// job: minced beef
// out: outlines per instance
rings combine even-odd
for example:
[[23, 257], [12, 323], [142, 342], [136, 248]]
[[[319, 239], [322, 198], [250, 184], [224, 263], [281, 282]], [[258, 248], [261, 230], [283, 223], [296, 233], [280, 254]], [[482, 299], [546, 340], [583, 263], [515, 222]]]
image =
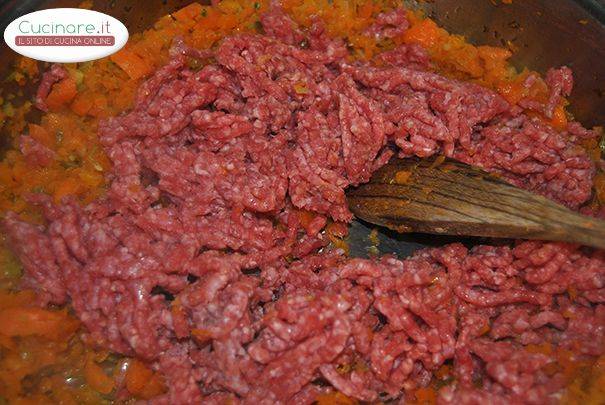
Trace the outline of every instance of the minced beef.
[[[589, 198], [595, 166], [576, 142], [592, 134], [575, 123], [563, 134], [522, 113], [491, 90], [446, 78], [428, 70], [426, 51], [405, 46], [384, 56], [382, 67], [348, 62], [345, 42], [327, 38], [319, 22], [303, 32], [277, 7], [262, 18], [265, 35], [241, 35], [225, 38], [214, 52], [191, 49], [177, 39], [169, 63], [142, 85], [132, 112], [100, 122], [99, 136], [113, 164], [107, 196], [83, 208], [68, 198], [58, 205], [41, 195], [31, 197], [43, 210], [49, 226], [29, 225], [10, 213], [2, 224], [25, 269], [24, 283], [38, 290], [44, 303], [70, 304], [86, 328], [87, 342], [142, 360], [163, 373], [170, 390], [154, 403], [312, 403], [318, 394], [336, 390], [362, 401], [386, 401], [430, 384], [433, 374], [445, 364], [453, 364], [454, 382], [439, 390], [441, 403], [554, 403], [563, 387], [563, 373], [546, 367], [556, 359], [525, 347], [544, 343], [573, 351], [577, 357], [602, 355], [605, 347], [605, 253], [560, 243], [518, 242], [512, 247], [479, 246], [470, 250], [459, 244], [423, 250], [404, 260], [388, 256], [371, 260], [345, 257], [340, 249], [327, 249], [328, 239], [322, 231], [328, 220], [343, 224], [351, 220], [343, 190], [364, 182], [393, 155], [426, 157], [439, 153], [498, 173], [512, 183], [576, 208]], [[384, 39], [407, 27], [404, 13], [398, 11], [380, 17], [368, 33]], [[548, 75], [553, 99], [570, 92], [570, 77], [564, 73]], [[203, 58], [207, 64], [199, 72], [187, 69], [187, 57]]]
[[54, 84], [68, 77], [68, 73], [66, 69], [62, 66], [58, 64], [53, 64], [48, 71], [43, 74], [42, 78], [37, 90], [34, 100], [34, 105], [39, 109], [43, 111], [47, 111], [48, 107], [45, 101], [50, 92], [53, 85]]

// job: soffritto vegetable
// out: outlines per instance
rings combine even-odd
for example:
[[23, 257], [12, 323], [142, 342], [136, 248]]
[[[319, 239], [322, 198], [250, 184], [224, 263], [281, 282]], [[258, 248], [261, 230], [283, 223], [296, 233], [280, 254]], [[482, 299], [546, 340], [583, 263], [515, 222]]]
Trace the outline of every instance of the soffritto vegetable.
[[[329, 242], [341, 248], [349, 215], [341, 191], [347, 184], [362, 181], [391, 154], [383, 142], [391, 140], [405, 156], [447, 153], [502, 174], [505, 178], [576, 208], [589, 200], [598, 135], [573, 123], [563, 109], [571, 84], [568, 70], [553, 70], [544, 81], [532, 72], [517, 73], [507, 65], [508, 50], [473, 46], [437, 27], [432, 21], [381, 3], [327, 2], [284, 2], [284, 12], [261, 3], [222, 2], [212, 8], [193, 4], [162, 20], [109, 59], [48, 72], [40, 103], [48, 110], [39, 124], [6, 122], [25, 131], [1, 165], [3, 210], [15, 211], [3, 223], [26, 272], [5, 249], [5, 291], [0, 318], [20, 320], [2, 331], [1, 395], [12, 401], [94, 401], [135, 398], [174, 402], [236, 400], [340, 403], [403, 396], [420, 402], [538, 398], [546, 399], [561, 395], [577, 401], [601, 398], [603, 330], [603, 254], [557, 244], [521, 243], [513, 248], [480, 247], [470, 252], [458, 245], [426, 251], [404, 261], [387, 258], [373, 260], [347, 259], [340, 250], [314, 254]], [[42, 308], [33, 304], [34, 298], [72, 309]], [[19, 68], [23, 77], [34, 70], [26, 61]], [[386, 108], [386, 103], [413, 106], [410, 110]], [[26, 203], [28, 192], [45, 213]], [[297, 30], [287, 15], [309, 29]], [[243, 31], [254, 36], [223, 38]], [[473, 81], [496, 91], [453, 80]], [[21, 221], [43, 222], [42, 229]], [[558, 169], [546, 171], [543, 159]], [[94, 200], [85, 212], [79, 207]]]

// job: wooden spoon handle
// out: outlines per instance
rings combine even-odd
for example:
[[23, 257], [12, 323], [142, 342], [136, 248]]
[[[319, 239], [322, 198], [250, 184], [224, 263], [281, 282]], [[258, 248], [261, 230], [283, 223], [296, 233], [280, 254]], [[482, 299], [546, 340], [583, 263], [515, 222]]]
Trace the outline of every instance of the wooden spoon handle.
[[605, 249], [605, 221], [581, 215], [543, 197], [515, 187], [496, 177], [463, 164], [449, 161], [436, 168], [420, 162], [406, 159], [393, 161], [375, 173], [370, 182], [347, 192], [350, 210], [361, 219], [399, 231], [411, 231], [438, 234], [548, 240], [572, 242]]

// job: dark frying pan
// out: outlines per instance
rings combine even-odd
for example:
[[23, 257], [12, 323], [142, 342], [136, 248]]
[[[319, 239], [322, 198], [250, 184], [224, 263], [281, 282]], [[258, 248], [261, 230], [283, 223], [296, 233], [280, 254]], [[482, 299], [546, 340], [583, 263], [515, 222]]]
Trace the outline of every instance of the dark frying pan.
[[[571, 99], [571, 110], [578, 120], [586, 126], [603, 125], [605, 121], [605, 0], [513, 0], [511, 4], [504, 4], [499, 0], [428, 0], [424, 1], [404, 1], [412, 6], [423, 9], [449, 31], [465, 35], [474, 43], [510, 47], [514, 49], [513, 63], [520, 67], [526, 67], [542, 72], [553, 66], [568, 65], [575, 71], [576, 84]], [[114, 16], [126, 25], [131, 33], [143, 30], [160, 17], [189, 3], [193, 0], [95, 0], [94, 9]], [[379, 230], [379, 252], [384, 253], [395, 253], [400, 256], [407, 256], [414, 250], [427, 245], [439, 245], [460, 239], [413, 234], [401, 235]], [[76, 7], [82, 0], [0, 0], [0, 27], [3, 32], [7, 24], [15, 18], [38, 9], [58, 7]], [[364, 256], [368, 253], [370, 225], [357, 221], [352, 224], [350, 237], [351, 255]], [[0, 52], [0, 77], [6, 77], [16, 54], [3, 43]], [[0, 146], [3, 140], [7, 134], [0, 134]], [[466, 240], [471, 245], [478, 240]]]

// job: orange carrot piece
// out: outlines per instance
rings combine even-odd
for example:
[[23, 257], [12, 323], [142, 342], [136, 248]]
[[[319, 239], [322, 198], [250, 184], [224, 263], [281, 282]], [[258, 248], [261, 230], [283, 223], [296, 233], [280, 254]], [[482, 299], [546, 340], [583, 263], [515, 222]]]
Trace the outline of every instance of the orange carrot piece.
[[77, 88], [75, 80], [70, 77], [67, 77], [54, 85], [46, 100], [46, 103], [49, 109], [53, 111], [56, 111], [70, 102], [76, 96], [77, 92]]
[[57, 187], [54, 192], [54, 201], [59, 204], [64, 197], [70, 195], [76, 195], [81, 188], [81, 182], [71, 177], [68, 177], [59, 183]]
[[364, 4], [359, 8], [358, 13], [359, 17], [362, 18], [369, 18], [372, 16], [373, 8], [373, 1], [371, 0], [366, 0]]
[[332, 222], [330, 221], [326, 227], [325, 230], [327, 234], [333, 236], [337, 238], [343, 238], [347, 236], [348, 232], [348, 226], [341, 222]]
[[138, 395], [142, 393], [147, 383], [153, 375], [153, 371], [148, 368], [141, 362], [137, 360], [133, 360], [128, 367], [126, 374], [126, 387], [129, 392], [134, 395]]
[[565, 107], [562, 105], [558, 105], [553, 112], [553, 116], [551, 121], [551, 125], [556, 129], [561, 131], [566, 129], [568, 124], [567, 116], [565, 111]]
[[124, 48], [110, 57], [111, 60], [127, 73], [130, 78], [135, 80], [145, 76], [150, 73], [153, 67], [142, 58], [128, 48]]
[[209, 332], [203, 329], [193, 329], [192, 331], [191, 329], [191, 334], [194, 340], [199, 344], [203, 344], [211, 340], [211, 336]]
[[425, 388], [420, 388], [415, 391], [415, 396], [417, 401], [422, 404], [435, 404], [436, 402], [436, 394], [435, 390], [429, 387]]
[[15, 342], [12, 338], [12, 337], [0, 334], [0, 346], [9, 350], [14, 350], [18, 347], [17, 346]]
[[102, 117], [106, 116], [110, 113], [107, 108], [108, 106], [108, 101], [106, 97], [102, 94], [98, 94], [93, 97], [91, 101], [92, 105], [90, 109], [86, 114], [96, 117]]
[[75, 98], [71, 104], [71, 108], [73, 112], [80, 116], [84, 116], [89, 112], [93, 105], [93, 100], [89, 94], [85, 94], [79, 93]]
[[150, 399], [164, 393], [167, 389], [163, 379], [158, 373], [154, 373], [145, 386], [142, 391], [139, 395], [141, 399]]
[[43, 336], [55, 340], [72, 333], [77, 329], [77, 321], [69, 318], [66, 311], [52, 311], [39, 308], [29, 308], [17, 307], [15, 308], [10, 308], [0, 311], [0, 333], [6, 336], [30, 336], [34, 335]]
[[411, 43], [416, 43], [423, 46], [428, 49], [433, 48], [439, 41], [443, 34], [442, 29], [438, 27], [436, 23], [432, 20], [427, 18], [409, 28], [403, 35], [404, 42]]
[[30, 290], [18, 291], [20, 292], [13, 293], [6, 291], [0, 291], [0, 310], [9, 308], [30, 306], [35, 300], [36, 295], [34, 291]]
[[498, 93], [504, 97], [509, 103], [513, 104], [517, 104], [526, 94], [526, 90], [521, 82], [516, 81], [512, 82], [507, 82], [500, 84], [497, 88]]
[[172, 15], [176, 20], [189, 26], [193, 26], [195, 24], [195, 20], [201, 15], [203, 8], [199, 3], [194, 2], [180, 9], [172, 14]]
[[317, 214], [314, 213], [314, 212], [302, 209], [297, 211], [300, 223], [304, 228], [308, 227], [316, 216]]
[[150, 399], [166, 391], [166, 386], [161, 376], [151, 370], [141, 362], [137, 360], [132, 360], [128, 366], [125, 377], [127, 390], [132, 394], [138, 398], [145, 399]]
[[336, 392], [334, 393], [324, 394], [320, 394], [316, 399], [317, 405], [354, 405], [358, 402], [350, 398], [340, 392]]
[[594, 183], [595, 190], [598, 201], [603, 205], [605, 205], [605, 173], [600, 173], [595, 176]]
[[486, 67], [489, 71], [495, 65], [502, 61], [505, 61], [511, 57], [512, 53], [508, 49], [504, 48], [488, 46], [481, 46], [477, 47], [480, 57], [486, 62]]
[[20, 57], [17, 61], [17, 69], [25, 73], [30, 77], [35, 77], [39, 72], [38, 65], [38, 61], [27, 57]]
[[48, 404], [51, 402], [45, 396], [39, 395], [36, 395], [32, 396], [15, 398], [8, 402], [12, 405], [35, 405]]
[[89, 356], [85, 364], [84, 369], [84, 374], [86, 381], [91, 388], [100, 393], [105, 394], [109, 394], [114, 388], [114, 382], [112, 378], [105, 374], [102, 368]]

